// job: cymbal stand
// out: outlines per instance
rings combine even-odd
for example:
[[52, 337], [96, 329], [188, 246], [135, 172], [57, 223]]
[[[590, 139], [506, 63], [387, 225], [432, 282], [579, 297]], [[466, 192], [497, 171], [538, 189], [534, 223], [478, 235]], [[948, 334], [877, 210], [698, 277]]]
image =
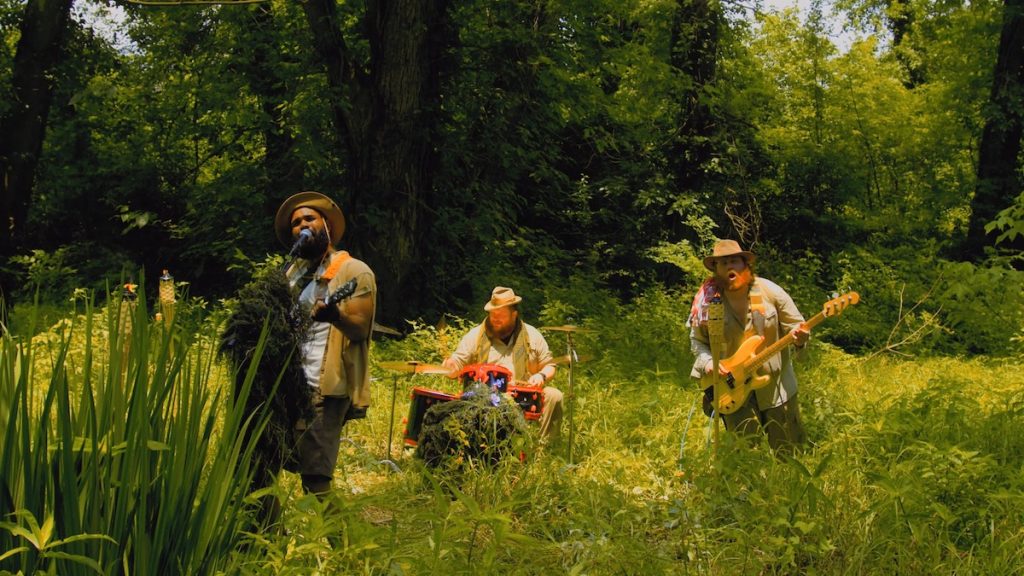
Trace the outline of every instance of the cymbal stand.
[[[385, 457], [379, 462], [388, 465], [393, 470], [400, 473], [400, 469], [395, 462], [391, 460], [395, 410], [397, 394], [397, 386], [398, 374], [394, 372], [392, 380], [392, 394], [389, 421], [389, 425], [387, 447]], [[410, 381], [414, 377], [416, 373], [412, 372], [409, 377]]]
[[567, 458], [570, 465], [573, 465], [574, 411], [574, 367], [578, 360], [573, 341], [573, 332], [567, 330], [567, 354], [569, 359], [568, 366], [568, 429]]
[[390, 459], [392, 454], [392, 445], [394, 421], [394, 416], [396, 403], [397, 389], [397, 384], [398, 374], [393, 374], [391, 406], [390, 409], [387, 448], [385, 459]]

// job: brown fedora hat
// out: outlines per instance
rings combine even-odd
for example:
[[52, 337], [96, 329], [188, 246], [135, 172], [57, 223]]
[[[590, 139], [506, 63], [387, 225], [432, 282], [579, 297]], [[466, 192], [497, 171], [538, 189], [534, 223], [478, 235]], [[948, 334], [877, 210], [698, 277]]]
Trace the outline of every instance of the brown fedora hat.
[[277, 237], [285, 246], [291, 246], [293, 242], [291, 227], [291, 220], [293, 212], [300, 208], [311, 208], [320, 213], [326, 222], [330, 240], [333, 245], [337, 245], [345, 230], [345, 219], [341, 210], [335, 202], [328, 197], [318, 192], [306, 191], [296, 194], [286, 199], [281, 205], [276, 214], [274, 224]]
[[522, 301], [521, 297], [516, 295], [511, 288], [498, 286], [493, 289], [490, 301], [484, 306], [484, 310], [488, 312], [495, 309], [516, 304]]
[[711, 254], [703, 259], [704, 266], [710, 271], [714, 271], [714, 260], [717, 258], [739, 255], [745, 259], [748, 265], [753, 263], [757, 257], [751, 252], [743, 250], [738, 242], [729, 239], [716, 241]]

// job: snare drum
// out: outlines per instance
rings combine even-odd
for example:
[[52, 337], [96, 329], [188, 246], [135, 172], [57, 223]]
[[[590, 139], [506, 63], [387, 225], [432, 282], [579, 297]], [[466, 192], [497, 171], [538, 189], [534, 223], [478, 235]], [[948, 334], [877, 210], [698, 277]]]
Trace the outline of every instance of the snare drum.
[[462, 383], [464, 393], [469, 390], [476, 383], [480, 383], [485, 385], [491, 392], [505, 393], [508, 389], [509, 385], [512, 381], [512, 372], [508, 369], [502, 366], [495, 364], [472, 364], [464, 367], [459, 373], [459, 378]]
[[403, 431], [404, 443], [409, 446], [417, 446], [419, 435], [422, 427], [424, 415], [429, 408], [435, 404], [455, 400], [457, 396], [439, 391], [416, 387], [412, 389], [410, 407], [408, 416], [404, 421], [405, 426]]

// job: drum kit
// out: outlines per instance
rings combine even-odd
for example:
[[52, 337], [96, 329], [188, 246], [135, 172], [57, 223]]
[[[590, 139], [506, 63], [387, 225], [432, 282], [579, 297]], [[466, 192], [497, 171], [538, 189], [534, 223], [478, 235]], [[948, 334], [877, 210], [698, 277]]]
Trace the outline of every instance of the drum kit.
[[[444, 366], [411, 360], [403, 361], [381, 361], [378, 366], [394, 373], [386, 459], [390, 462], [394, 427], [394, 415], [397, 392], [398, 374], [408, 374], [410, 380], [417, 375], [428, 375], [457, 376], [464, 394], [471, 389], [479, 390], [478, 384], [496, 394], [508, 394], [519, 407], [527, 420], [540, 420], [544, 404], [544, 386], [530, 386], [527, 382], [514, 380], [511, 371], [502, 366], [491, 364], [474, 364], [463, 367], [458, 373]], [[459, 399], [462, 395], [424, 387], [413, 387], [410, 396], [410, 405], [408, 415], [403, 421], [403, 444], [410, 447], [416, 447], [425, 412], [435, 404]], [[573, 420], [573, 372], [575, 364], [591, 360], [589, 356], [578, 355], [574, 347], [573, 334], [592, 331], [569, 325], [544, 327], [540, 329], [565, 333], [567, 337], [567, 354], [553, 358], [555, 364], [568, 365], [568, 388], [567, 401], [569, 434], [568, 447], [569, 463], [572, 464]]]

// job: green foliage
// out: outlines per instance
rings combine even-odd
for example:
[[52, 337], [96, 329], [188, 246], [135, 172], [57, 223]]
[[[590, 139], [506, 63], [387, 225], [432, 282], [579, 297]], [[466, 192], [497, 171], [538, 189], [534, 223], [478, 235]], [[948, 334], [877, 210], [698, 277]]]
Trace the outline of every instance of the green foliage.
[[[797, 367], [802, 412], [812, 444], [795, 458], [776, 458], [760, 438], [742, 439], [723, 432], [713, 448], [707, 421], [699, 415], [698, 392], [688, 377], [685, 330], [680, 325], [690, 302], [652, 291], [634, 308], [599, 292], [571, 310], [593, 334], [579, 334], [580, 354], [597, 358], [576, 366], [574, 465], [567, 465], [564, 440], [492, 467], [468, 466], [456, 474], [427, 472], [410, 453], [392, 450], [387, 466], [381, 460], [389, 430], [391, 393], [398, 394], [397, 421], [408, 407], [405, 397], [412, 385], [442, 390], [453, 383], [440, 376], [392, 377], [378, 368], [369, 418], [347, 424], [334, 492], [324, 501], [299, 493], [298, 479], [286, 474], [267, 492], [285, 499], [282, 531], [246, 531], [249, 519], [230, 464], [249, 453], [230, 432], [239, 415], [215, 392], [230, 384], [231, 374], [212, 362], [213, 335], [179, 334], [194, 347], [174, 347], [140, 306], [130, 318], [111, 310], [68, 318], [30, 341], [5, 339], [0, 357], [0, 443], [0, 505], [17, 513], [0, 520], [1, 571], [119, 574], [125, 565], [179, 573], [272, 574], [345, 573], [658, 573], [743, 574], [782, 573], [934, 574], [937, 570], [968, 574], [1011, 573], [1024, 562], [1019, 543], [1024, 536], [1023, 438], [1015, 432], [1024, 424], [1024, 385], [1017, 360], [857, 358], [816, 340]], [[442, 328], [412, 325], [408, 338], [375, 342], [373, 360], [414, 359], [437, 362], [472, 321], [455, 320]], [[871, 318], [846, 312], [851, 329]], [[561, 369], [553, 384], [567, 389]]]
[[60, 246], [52, 251], [33, 249], [27, 254], [12, 257], [11, 264], [20, 269], [15, 271], [23, 280], [15, 295], [15, 300], [32, 301], [38, 296], [41, 302], [48, 304], [63, 304], [80, 291], [90, 291], [94, 293], [105, 293], [110, 284], [119, 285], [126, 276], [126, 271], [135, 268], [122, 254], [91, 243]]
[[250, 448], [240, 440], [244, 428], [262, 426], [259, 416], [243, 421], [244, 388], [239, 391], [238, 405], [209, 384], [214, 373], [211, 338], [193, 348], [186, 345], [194, 335], [176, 335], [172, 329], [150, 325], [145, 305], [125, 303], [97, 312], [88, 307], [34, 338], [15, 341], [6, 335], [0, 343], [0, 429], [4, 430], [0, 467], [0, 508], [17, 513], [3, 521], [0, 543], [5, 552], [0, 568], [24, 573], [109, 574], [130, 570], [195, 574], [218, 570], [236, 545], [247, 516], [242, 506]]
[[996, 240], [997, 245], [1004, 242], [1011, 243], [1015, 242], [1019, 237], [1024, 237], [1024, 194], [1017, 197], [1013, 204], [999, 213], [996, 219], [985, 227], [986, 233], [999, 232], [999, 235]]
[[27, 290], [19, 296], [28, 299], [33, 291], [38, 291], [45, 301], [59, 301], [67, 298], [77, 284], [75, 276], [77, 271], [68, 260], [68, 248], [61, 248], [49, 253], [40, 249], [33, 250], [30, 255], [14, 256], [11, 262], [24, 268], [24, 273], [28, 281], [26, 286]]

